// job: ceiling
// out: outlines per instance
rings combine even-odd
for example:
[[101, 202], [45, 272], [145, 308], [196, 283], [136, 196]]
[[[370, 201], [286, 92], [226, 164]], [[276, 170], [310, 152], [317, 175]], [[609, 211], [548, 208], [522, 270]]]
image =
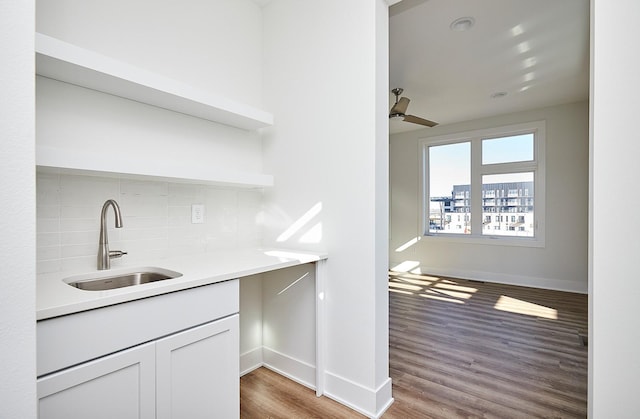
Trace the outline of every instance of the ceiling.
[[[404, 0], [390, 7], [390, 88], [401, 87], [411, 102], [406, 113], [438, 122], [442, 125], [587, 99], [589, 83], [589, 0]], [[389, 132], [396, 133], [425, 128], [419, 125], [392, 118]], [[457, 31], [450, 28], [451, 22], [462, 17], [472, 17], [476, 24], [466, 31]], [[390, 107], [395, 97], [390, 92]]]

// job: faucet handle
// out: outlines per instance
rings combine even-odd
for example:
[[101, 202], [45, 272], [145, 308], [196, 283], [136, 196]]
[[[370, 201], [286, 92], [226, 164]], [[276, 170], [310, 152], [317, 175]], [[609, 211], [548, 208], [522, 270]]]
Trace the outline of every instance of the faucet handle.
[[109, 258], [119, 258], [129, 253], [125, 251], [115, 250], [113, 251], [109, 251]]

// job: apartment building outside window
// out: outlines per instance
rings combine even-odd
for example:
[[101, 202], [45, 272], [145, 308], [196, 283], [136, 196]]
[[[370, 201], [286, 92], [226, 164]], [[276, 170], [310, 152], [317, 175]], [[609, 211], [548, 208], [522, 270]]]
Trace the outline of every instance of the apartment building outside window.
[[[431, 237], [499, 244], [510, 243], [527, 246], [544, 246], [544, 178], [545, 122], [535, 122], [450, 135], [427, 138], [420, 142], [422, 155], [421, 168], [421, 191], [423, 234]], [[457, 215], [457, 222], [451, 223], [451, 212]]]

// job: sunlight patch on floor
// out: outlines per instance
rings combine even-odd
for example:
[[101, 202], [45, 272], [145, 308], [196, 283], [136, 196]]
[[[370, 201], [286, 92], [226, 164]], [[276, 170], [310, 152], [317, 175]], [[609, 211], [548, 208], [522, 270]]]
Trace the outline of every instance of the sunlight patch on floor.
[[443, 296], [439, 294], [429, 290], [427, 290], [425, 294], [418, 294], [422, 297], [430, 299], [442, 301], [455, 303], [458, 304], [464, 304], [466, 303], [462, 300], [457, 299]]
[[415, 293], [408, 291], [401, 290], [397, 289], [391, 288], [388, 290], [391, 292], [408, 295], [412, 295]]
[[[456, 303], [457, 304], [464, 304], [464, 300], [470, 299], [479, 289], [473, 287], [460, 285], [457, 281], [433, 276], [415, 274], [399, 271], [414, 262], [406, 261], [390, 270], [389, 287], [389, 291], [398, 292], [404, 294], [417, 294], [424, 298]], [[404, 264], [408, 264], [405, 266], [400, 266]]]
[[472, 294], [467, 292], [463, 292], [450, 290], [446, 289], [433, 289], [428, 291], [434, 294], [439, 294], [459, 299], [467, 299], [471, 298]]
[[390, 282], [388, 287], [393, 287], [403, 289], [415, 291], [418, 291], [422, 289], [422, 287], [415, 285], [408, 284], [397, 282]]
[[472, 294], [478, 291], [477, 288], [463, 286], [453, 283], [449, 282], [447, 283], [438, 283], [434, 285], [434, 287], [440, 289], [444, 289], [461, 292], [463, 293]]
[[508, 312], [550, 319], [557, 320], [557, 310], [533, 303], [502, 295], [498, 300], [494, 306], [495, 309]]
[[440, 277], [431, 276], [423, 274], [418, 274], [406, 272], [396, 272], [390, 271], [389, 273], [392, 278], [405, 280], [412, 279], [427, 281], [431, 282], [440, 280]]

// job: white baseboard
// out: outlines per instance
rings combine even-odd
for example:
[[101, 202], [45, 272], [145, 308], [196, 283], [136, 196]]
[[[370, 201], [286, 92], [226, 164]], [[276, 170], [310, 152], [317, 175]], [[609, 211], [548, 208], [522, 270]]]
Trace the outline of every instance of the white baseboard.
[[241, 377], [262, 366], [263, 366], [263, 358], [262, 347], [259, 347], [252, 350], [246, 352], [240, 355], [240, 377]]
[[390, 378], [387, 378], [384, 383], [376, 389], [368, 388], [349, 380], [334, 374], [327, 372], [325, 375], [325, 390], [324, 395], [337, 401], [370, 418], [379, 418], [387, 410], [394, 400], [392, 396], [392, 382]]
[[316, 370], [315, 366], [263, 346], [262, 349], [263, 360], [262, 365], [282, 375], [307, 387], [315, 390], [316, 386]]
[[265, 367], [278, 373], [311, 389], [315, 389], [315, 376], [316, 368], [312, 365], [299, 360], [266, 347], [259, 347], [240, 355], [240, 375], [241, 377], [260, 367]]
[[[389, 378], [380, 386], [376, 389], [371, 389], [328, 372], [325, 376], [325, 390], [324, 395], [370, 418], [379, 418], [393, 402], [391, 378]], [[294, 381], [311, 389], [316, 389], [316, 368], [312, 365], [266, 347], [259, 347], [240, 355], [240, 377], [260, 367], [264, 367], [274, 371]]]
[[586, 294], [588, 293], [588, 284], [587, 280], [583, 281], [565, 280], [549, 278], [545, 278], [489, 272], [453, 269], [448, 269], [434, 268], [422, 265], [419, 268], [422, 273], [433, 275], [438, 275], [470, 280], [474, 280], [488, 282], [529, 287]]

